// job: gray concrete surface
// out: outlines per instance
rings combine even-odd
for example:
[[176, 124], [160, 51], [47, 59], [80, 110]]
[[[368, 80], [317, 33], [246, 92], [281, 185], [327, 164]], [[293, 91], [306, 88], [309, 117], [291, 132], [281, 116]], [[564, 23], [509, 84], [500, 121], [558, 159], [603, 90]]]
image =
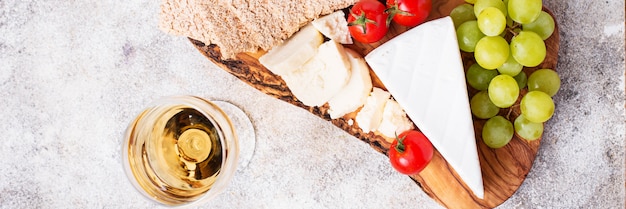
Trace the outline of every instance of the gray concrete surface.
[[[393, 171], [384, 157], [360, 141], [307, 112], [258, 92], [216, 67], [195, 50], [185, 38], [166, 35], [156, 29], [159, 1], [64, 1], [2, 0], [0, 6], [0, 111], [2, 138], [0, 144], [0, 208], [152, 208], [158, 205], [142, 197], [128, 182], [121, 165], [122, 134], [130, 121], [150, 101], [167, 95], [188, 94], [229, 101], [244, 109], [253, 122], [257, 137], [256, 152], [247, 168], [237, 173], [230, 187], [213, 201], [202, 206], [209, 208], [340, 208], [440, 208], [409, 179]], [[556, 14], [560, 26], [561, 46], [558, 70], [562, 78], [562, 90], [554, 97], [557, 107], [555, 117], [547, 123], [544, 139], [532, 170], [519, 190], [501, 208], [624, 208], [625, 97], [624, 92], [624, 1], [544, 0], [544, 4]]]

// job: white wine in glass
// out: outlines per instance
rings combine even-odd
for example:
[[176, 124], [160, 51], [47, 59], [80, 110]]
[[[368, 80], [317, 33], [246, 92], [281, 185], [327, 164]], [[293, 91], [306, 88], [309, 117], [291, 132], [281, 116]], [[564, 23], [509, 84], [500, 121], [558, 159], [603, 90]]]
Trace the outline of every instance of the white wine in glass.
[[[213, 198], [224, 190], [234, 175], [239, 161], [247, 163], [250, 159], [254, 149], [254, 128], [245, 113], [230, 103], [217, 101], [213, 102], [194, 96], [173, 96], [160, 99], [151, 104], [131, 123], [126, 131], [126, 139], [123, 145], [123, 157], [126, 172], [133, 185], [144, 195], [164, 205], [175, 206], [197, 204]], [[237, 132], [242, 132], [244, 136], [244, 159], [240, 159], [240, 140]]]

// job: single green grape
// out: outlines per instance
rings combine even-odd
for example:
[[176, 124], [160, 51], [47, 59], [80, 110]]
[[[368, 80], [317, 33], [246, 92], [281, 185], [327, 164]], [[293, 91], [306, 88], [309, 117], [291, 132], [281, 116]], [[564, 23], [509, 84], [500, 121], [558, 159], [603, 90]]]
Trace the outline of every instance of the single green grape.
[[476, 0], [476, 2], [474, 5], [474, 13], [477, 18], [485, 8], [491, 7], [494, 7], [501, 11], [504, 16], [507, 16], [507, 9], [503, 1], [501, 0]]
[[555, 23], [553, 17], [546, 12], [545, 11], [541, 11], [541, 12], [537, 19], [531, 23], [523, 24], [522, 25], [523, 30], [527, 31], [531, 31], [536, 33], [544, 40], [548, 39], [551, 36], [555, 29]]
[[457, 38], [459, 47], [462, 51], [469, 52], [474, 52], [476, 45], [485, 35], [479, 30], [478, 25], [476, 20], [470, 20], [460, 25], [457, 30]]
[[541, 91], [547, 94], [552, 97], [557, 93], [560, 88], [560, 78], [557, 72], [553, 70], [549, 69], [541, 69], [532, 73], [528, 79], [528, 87], [529, 91]]
[[526, 73], [522, 71], [518, 75], [514, 76], [514, 78], [516, 81], [520, 89], [522, 89], [526, 87], [527, 83], [527, 77]]
[[471, 112], [472, 112], [475, 117], [482, 119], [487, 119], [491, 118], [495, 116], [499, 113], [500, 109], [492, 103], [487, 92], [488, 91], [481, 91], [473, 96], [470, 101]]
[[492, 102], [498, 107], [503, 108], [507, 108], [512, 106], [516, 102], [519, 95], [520, 90], [518, 85], [514, 78], [508, 75], [498, 75], [492, 79], [489, 85], [488, 90], [489, 96]]
[[514, 124], [515, 133], [521, 138], [529, 141], [538, 139], [542, 136], [543, 130], [544, 128], [543, 123], [537, 123], [527, 120], [522, 114], [515, 119]]
[[473, 5], [469, 4], [465, 3], [467, 4], [462, 4], [456, 7], [451, 11], [449, 16], [451, 17], [455, 26], [455, 28], [457, 28], [462, 24], [468, 21], [472, 20], [476, 20], [476, 16], [474, 14], [474, 10]]
[[477, 90], [487, 90], [490, 83], [492, 79], [498, 75], [498, 72], [494, 70], [488, 70], [483, 68], [479, 65], [475, 63], [469, 67], [469, 68], [466, 73], [466, 78], [470, 86]]
[[547, 94], [541, 91], [531, 91], [522, 97], [520, 105], [522, 115], [527, 119], [532, 122], [538, 123], [542, 123], [550, 119], [554, 112], [555, 106], [553, 101], [551, 97]]
[[536, 20], [542, 10], [542, 0], [509, 0], [507, 6], [508, 12], [510, 17], [515, 21], [522, 24], [527, 24], [532, 22]]
[[528, 67], [533, 67], [537, 66], [545, 60], [546, 54], [546, 47], [544, 42], [539, 35], [531, 31], [521, 31], [518, 35], [514, 36], [511, 40], [510, 46], [511, 54], [519, 64]]
[[494, 7], [486, 7], [480, 14], [477, 18], [478, 27], [482, 33], [488, 36], [497, 36], [501, 34], [504, 30], [506, 26], [506, 20], [505, 16], [501, 11]]
[[499, 72], [502, 74], [506, 74], [511, 76], [515, 76], [519, 74], [522, 71], [523, 67], [523, 66], [517, 62], [511, 54], [509, 56], [503, 65], [497, 68], [498, 72]]
[[513, 126], [510, 121], [501, 116], [496, 116], [491, 118], [485, 123], [483, 127], [482, 134], [483, 141], [488, 147], [493, 148], [499, 148], [503, 147], [509, 143], [513, 136], [514, 130]]
[[509, 53], [509, 46], [507, 42], [503, 37], [499, 36], [485, 36], [479, 40], [475, 47], [474, 56], [477, 63], [482, 67], [486, 69], [495, 69], [503, 64], [508, 59]]
[[[510, 15], [506, 15], [507, 22], [507, 26], [511, 27], [513, 26], [513, 22], [514, 22], [510, 17]], [[503, 0], [504, 5], [507, 10], [508, 13], [508, 4], [509, 0]]]

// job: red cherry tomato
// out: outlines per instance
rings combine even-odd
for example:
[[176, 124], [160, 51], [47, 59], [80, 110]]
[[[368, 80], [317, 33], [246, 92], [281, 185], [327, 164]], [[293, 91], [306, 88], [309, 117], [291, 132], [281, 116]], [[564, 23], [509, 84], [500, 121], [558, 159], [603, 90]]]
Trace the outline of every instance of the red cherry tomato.
[[387, 8], [387, 12], [393, 17], [393, 21], [401, 25], [411, 27], [416, 26], [424, 22], [429, 15], [432, 7], [432, 4], [431, 0], [386, 0]]
[[388, 153], [391, 165], [399, 172], [403, 174], [410, 175], [416, 174], [423, 170], [431, 160], [433, 155], [433, 146], [423, 133], [415, 130], [409, 130], [400, 134], [393, 143], [392, 143]]
[[386, 7], [382, 3], [376, 0], [361, 0], [352, 7], [348, 16], [348, 24], [351, 35], [358, 41], [364, 43], [372, 43], [378, 41], [384, 37], [388, 30], [387, 19], [389, 14], [385, 13]]

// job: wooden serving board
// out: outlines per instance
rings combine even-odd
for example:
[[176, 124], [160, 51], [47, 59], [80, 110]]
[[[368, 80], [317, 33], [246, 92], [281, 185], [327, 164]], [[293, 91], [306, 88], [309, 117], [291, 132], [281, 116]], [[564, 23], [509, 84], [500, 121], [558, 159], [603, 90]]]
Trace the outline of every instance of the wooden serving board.
[[[498, 206], [510, 197], [519, 187], [529, 172], [539, 148], [541, 139], [533, 141], [526, 141], [515, 136], [505, 148], [491, 149], [484, 144], [481, 137], [482, 127], [486, 121], [474, 118], [474, 122], [478, 151], [482, 172], [485, 195], [483, 199], [477, 198], [442, 156], [436, 150], [432, 160], [426, 168], [417, 175], [410, 176], [425, 193], [442, 205], [449, 208], [492, 208]], [[355, 113], [349, 114], [341, 118], [331, 120], [327, 112], [329, 106], [315, 107], [305, 106], [293, 96], [283, 80], [278, 76], [273, 74], [256, 60], [265, 52], [251, 53], [240, 53], [233, 59], [226, 60], [222, 59], [219, 47], [190, 39], [193, 45], [210, 60], [228, 72], [262, 92], [289, 103], [305, 109], [312, 113], [330, 122], [354, 136], [371, 145], [372, 148], [383, 154], [387, 154], [390, 144], [384, 137], [371, 133], [364, 133], [356, 124], [350, 125], [348, 121], [355, 118]], [[559, 46], [559, 32], [557, 27], [551, 37], [546, 40], [547, 56], [544, 62], [537, 67], [523, 69], [528, 75], [538, 69], [545, 68], [556, 69]], [[345, 46], [355, 50], [364, 56], [378, 46], [408, 29], [409, 28], [393, 24], [385, 38], [379, 42], [371, 44], [365, 44], [357, 43]], [[429, 20], [447, 16], [454, 7], [463, 3], [465, 0], [434, 0]], [[501, 110], [500, 114], [513, 121], [519, 113], [519, 108]], [[474, 61], [472, 53], [462, 53], [463, 60], [466, 70]], [[374, 86], [384, 88], [374, 73], [370, 71]], [[468, 86], [470, 99], [477, 91]], [[544, 8], [548, 13], [553, 14]]]

